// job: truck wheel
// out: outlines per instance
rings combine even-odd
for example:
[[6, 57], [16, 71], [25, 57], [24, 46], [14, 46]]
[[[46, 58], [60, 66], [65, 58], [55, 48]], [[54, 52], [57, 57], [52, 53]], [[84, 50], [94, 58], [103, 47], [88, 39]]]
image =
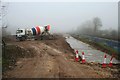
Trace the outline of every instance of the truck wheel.
[[22, 37], [22, 41], [25, 41], [25, 37]]

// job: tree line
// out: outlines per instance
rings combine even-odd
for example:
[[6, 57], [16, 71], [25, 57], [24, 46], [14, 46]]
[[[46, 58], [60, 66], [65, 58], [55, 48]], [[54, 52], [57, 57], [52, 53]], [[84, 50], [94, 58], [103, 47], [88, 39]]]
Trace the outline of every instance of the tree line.
[[111, 28], [107, 29], [101, 29], [103, 25], [102, 24], [102, 20], [98, 17], [96, 17], [91, 20], [86, 21], [79, 26], [77, 28], [73, 33], [79, 35], [88, 35], [92, 36], [105, 38], [109, 39], [116, 40], [120, 41], [120, 37], [119, 37], [118, 33], [120, 33], [118, 30], [120, 29], [116, 30]]

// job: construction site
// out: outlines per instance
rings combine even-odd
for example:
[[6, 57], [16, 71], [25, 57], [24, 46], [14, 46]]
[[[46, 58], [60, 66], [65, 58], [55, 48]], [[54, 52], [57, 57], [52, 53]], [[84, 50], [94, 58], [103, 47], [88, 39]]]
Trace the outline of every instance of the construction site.
[[[19, 42], [12, 38], [12, 40], [9, 40], [6, 44], [6, 52], [5, 54], [7, 59], [9, 60], [5, 60], [9, 62], [9, 64], [5, 65], [7, 64], [3, 62], [3, 78], [119, 78], [119, 65], [117, 64], [115, 64], [110, 67], [109, 68], [109, 64], [106, 64], [106, 68], [105, 66], [103, 69], [102, 64], [95, 62], [82, 62], [82, 57], [79, 56], [78, 60], [76, 60], [76, 55], [74, 49], [73, 50], [67, 42], [66, 41], [64, 36], [59, 34], [55, 35], [57, 34], [54, 35], [55, 39], [53, 40], [41, 40], [33, 41], [35, 40], [29, 41], [25, 41]], [[103, 60], [103, 58], [100, 59]], [[89, 53], [84, 53], [87, 54]]]
[[[101, 79], [120, 80], [120, 37], [118, 37], [119, 31], [118, 30], [117, 21], [111, 21], [116, 20], [116, 16], [115, 12], [117, 3], [94, 3], [96, 2], [88, 3], [70, 3], [68, 2], [64, 3], [50, 2], [52, 3], [46, 2], [33, 3], [23, 2], [18, 2], [13, 3], [9, 2], [5, 2], [1, 4], [2, 11], [0, 16], [1, 22], [1, 32], [2, 32], [0, 36], [1, 40], [0, 45], [1, 43], [1, 48], [2, 54], [0, 60], [1, 65], [2, 63], [1, 70], [1, 77], [3, 80], [10, 79], [14, 80], [15, 79], [53, 79], [59, 80], [60, 79], [84, 79]], [[102, 12], [106, 13], [103, 16]], [[109, 12], [110, 13], [114, 16], [110, 16]]]

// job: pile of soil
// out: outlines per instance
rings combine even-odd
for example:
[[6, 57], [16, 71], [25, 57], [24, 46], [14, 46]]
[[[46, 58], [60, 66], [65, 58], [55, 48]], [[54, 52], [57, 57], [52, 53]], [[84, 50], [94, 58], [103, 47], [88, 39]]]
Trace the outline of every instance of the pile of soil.
[[60, 50], [65, 52], [66, 53], [69, 51], [73, 53], [75, 52], [73, 51], [75, 50], [71, 49], [70, 45], [66, 42], [64, 37], [61, 35], [55, 35], [54, 34], [55, 38], [54, 40], [44, 40], [41, 42], [45, 43], [45, 44]]
[[[2, 52], [2, 71], [5, 72], [5, 71], [13, 69], [15, 66], [16, 61], [17, 63], [18, 58], [29, 58], [34, 57], [34, 55], [33, 50], [29, 48], [27, 49], [22, 48], [16, 45], [7, 45], [3, 48], [1, 49], [3, 49]], [[5, 48], [5, 49], [4, 50], [4, 48]]]

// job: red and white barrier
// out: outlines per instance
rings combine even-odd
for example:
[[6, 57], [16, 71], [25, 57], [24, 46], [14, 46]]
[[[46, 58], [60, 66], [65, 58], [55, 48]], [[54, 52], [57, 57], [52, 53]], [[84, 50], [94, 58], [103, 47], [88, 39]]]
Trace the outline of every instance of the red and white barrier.
[[106, 66], [106, 59], [107, 57], [105, 53], [104, 58], [104, 60], [102, 66], [104, 68], [106, 68], [107, 64]]
[[86, 62], [84, 54], [84, 52], [82, 52], [82, 63], [85, 63]]
[[75, 57], [75, 61], [77, 61], [78, 63], [79, 59], [78, 50], [75, 50], [76, 56]]

